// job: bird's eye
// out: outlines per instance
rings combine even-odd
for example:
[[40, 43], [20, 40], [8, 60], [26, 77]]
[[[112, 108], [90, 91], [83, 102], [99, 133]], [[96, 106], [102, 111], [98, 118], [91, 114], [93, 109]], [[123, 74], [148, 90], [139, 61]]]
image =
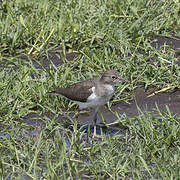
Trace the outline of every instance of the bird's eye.
[[116, 76], [112, 76], [112, 79], [117, 79]]

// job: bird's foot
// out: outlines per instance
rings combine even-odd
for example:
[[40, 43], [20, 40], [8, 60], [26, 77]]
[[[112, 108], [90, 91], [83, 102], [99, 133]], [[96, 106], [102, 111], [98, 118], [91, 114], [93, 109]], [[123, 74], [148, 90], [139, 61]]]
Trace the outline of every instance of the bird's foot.
[[96, 126], [95, 124], [94, 129], [93, 138], [101, 138], [101, 135], [98, 135], [96, 132]]
[[101, 137], [101, 135], [93, 134], [93, 138], [95, 138], [100, 139]]

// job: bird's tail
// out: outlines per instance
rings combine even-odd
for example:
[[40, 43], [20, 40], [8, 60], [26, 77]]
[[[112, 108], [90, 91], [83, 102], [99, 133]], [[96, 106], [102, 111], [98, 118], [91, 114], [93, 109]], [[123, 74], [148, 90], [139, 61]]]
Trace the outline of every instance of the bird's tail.
[[47, 94], [57, 95], [58, 96], [63, 96], [55, 91], [50, 91], [52, 92], [47, 92]]

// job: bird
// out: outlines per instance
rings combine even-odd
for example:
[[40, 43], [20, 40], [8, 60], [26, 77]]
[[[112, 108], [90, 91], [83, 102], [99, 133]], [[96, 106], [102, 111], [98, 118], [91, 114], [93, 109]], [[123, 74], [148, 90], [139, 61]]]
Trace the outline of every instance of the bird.
[[48, 92], [48, 94], [58, 95], [63, 96], [73, 101], [78, 105], [79, 105], [79, 110], [85, 109], [88, 108], [94, 108], [95, 110], [93, 118], [94, 126], [94, 132], [93, 137], [97, 137], [96, 130], [96, 125], [97, 117], [100, 107], [108, 102], [112, 97], [114, 93], [115, 89], [115, 84], [118, 82], [127, 82], [127, 80], [123, 79], [118, 71], [111, 69], [110, 70], [106, 70], [102, 75], [101, 77], [94, 76], [93, 78], [84, 80], [76, 83], [64, 88], [62, 87], [54, 87], [54, 91]]

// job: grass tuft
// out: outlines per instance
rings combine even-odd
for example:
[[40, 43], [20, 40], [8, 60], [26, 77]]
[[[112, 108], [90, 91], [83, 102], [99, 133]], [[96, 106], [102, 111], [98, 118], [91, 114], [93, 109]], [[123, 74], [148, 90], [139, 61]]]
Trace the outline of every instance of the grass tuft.
[[[121, 84], [117, 86], [113, 102], [133, 100], [135, 89], [142, 87], [147, 90], [151, 87], [155, 87], [155, 94], [160, 93], [180, 87], [179, 83], [180, 69], [178, 55], [178, 48], [167, 44], [156, 49], [152, 44], [156, 35], [170, 37], [179, 34], [180, 28], [179, 8], [180, 4], [177, 0], [172, 1], [140, 0], [121, 0], [97, 0], [60, 0], [27, 1], [19, 0], [13, 1], [5, 0], [1, 2], [0, 13], [0, 70], [0, 179], [21, 179], [25, 178], [38, 179], [177, 179], [180, 175], [179, 167], [180, 161], [180, 141], [179, 116], [174, 114], [167, 105], [165, 109], [156, 106], [157, 113], [149, 112], [141, 112], [138, 116], [130, 117], [116, 113], [117, 121], [128, 127], [128, 130], [112, 135], [103, 134], [101, 140], [95, 140], [89, 137], [90, 127], [86, 134], [82, 127], [78, 127], [70, 112], [76, 108], [73, 103], [62, 97], [47, 96], [47, 92], [55, 85], [64, 87], [80, 80], [90, 78], [94, 75], [100, 75], [104, 70], [112, 68], [118, 70], [125, 79], [130, 81], [126, 84]], [[52, 65], [48, 66], [48, 61], [54, 61], [61, 66]], [[76, 52], [80, 55], [75, 58], [66, 58]], [[112, 103], [108, 103], [110, 111]], [[45, 62], [44, 67], [40, 65]], [[178, 35], [175, 40], [179, 40]]]

